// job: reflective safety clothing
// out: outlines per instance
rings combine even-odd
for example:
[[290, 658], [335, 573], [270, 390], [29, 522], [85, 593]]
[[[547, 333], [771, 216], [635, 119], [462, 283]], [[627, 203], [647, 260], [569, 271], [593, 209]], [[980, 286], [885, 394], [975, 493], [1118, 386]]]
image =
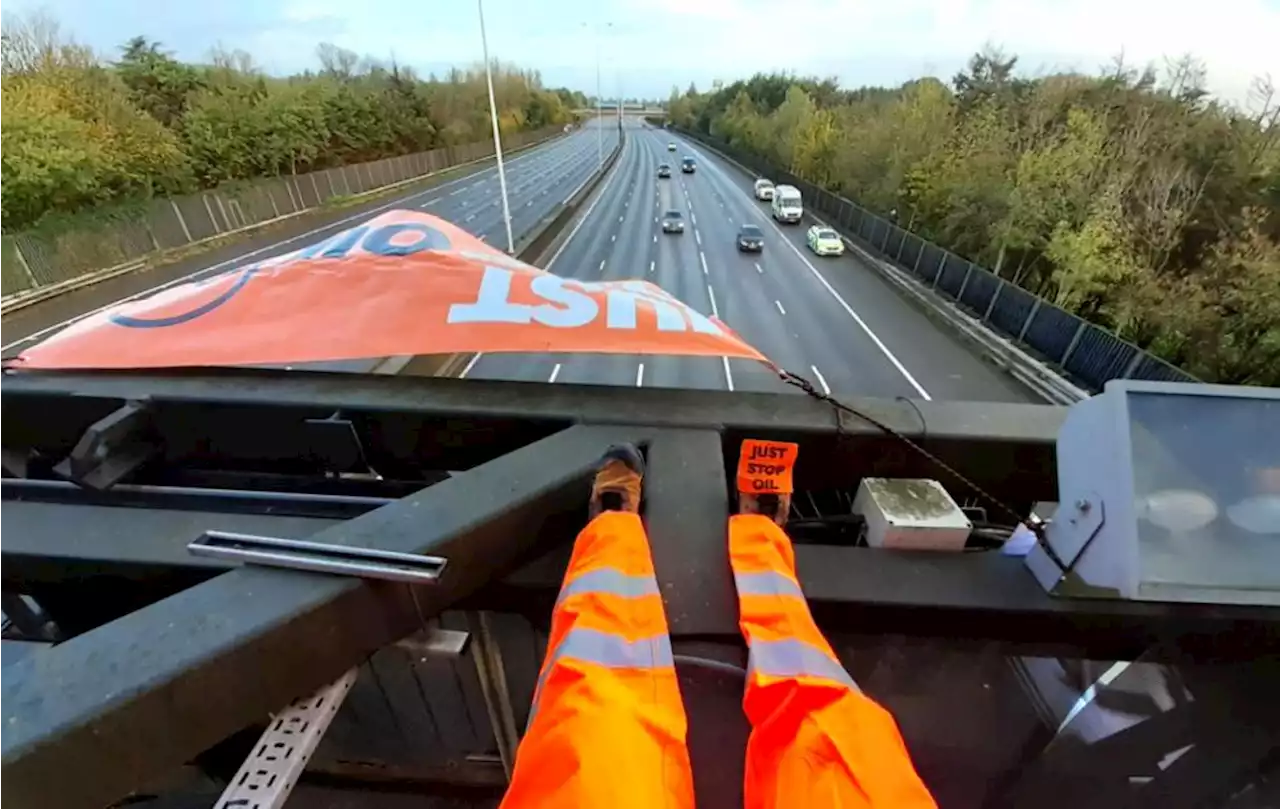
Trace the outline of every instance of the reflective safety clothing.
[[553, 615], [547, 655], [536, 686], [529, 724], [518, 750], [512, 781], [502, 804], [504, 809], [536, 807], [599, 807], [603, 809], [693, 809], [692, 775], [686, 742], [687, 722], [678, 688], [667, 624], [644, 529], [639, 516], [625, 512], [604, 512], [592, 520], [577, 539]]
[[[553, 616], [547, 655], [540, 673], [528, 728], [518, 750], [512, 781], [502, 805], [506, 809], [569, 807], [693, 809], [692, 772], [686, 745], [687, 723], [680, 696], [664, 611], [642, 522], [634, 513], [607, 512], [595, 518], [578, 537]], [[893, 718], [884, 709], [860, 692], [814, 624], [797, 582], [791, 542], [777, 525], [762, 515], [740, 515], [729, 519], [729, 551], [739, 595], [741, 627], [750, 649], [744, 708], [753, 729], [747, 745], [745, 803], [747, 808], [799, 807], [934, 807], [933, 800], [914, 770]]]
[[751, 514], [729, 518], [729, 552], [739, 599], [741, 629], [749, 649], [744, 709], [752, 728], [747, 747], [744, 795], [746, 809], [772, 809], [776, 807], [936, 807], [933, 799], [915, 771], [893, 717], [877, 703], [861, 693], [814, 622], [797, 580], [792, 544], [781, 528], [766, 516]]

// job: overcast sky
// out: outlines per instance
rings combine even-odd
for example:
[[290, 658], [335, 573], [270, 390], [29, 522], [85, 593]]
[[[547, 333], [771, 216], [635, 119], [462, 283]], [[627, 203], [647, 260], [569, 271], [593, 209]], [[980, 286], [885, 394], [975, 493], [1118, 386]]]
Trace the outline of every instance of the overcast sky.
[[[1280, 0], [1217, 0], [1205, 2], [1150, 0], [486, 0], [485, 11], [491, 56], [541, 70], [545, 82], [594, 92], [598, 26], [604, 95], [611, 97], [619, 86], [627, 96], [666, 97], [672, 85], [708, 87], [714, 78], [730, 81], [765, 69], [838, 76], [845, 86], [892, 85], [927, 73], [949, 79], [971, 54], [988, 42], [1021, 57], [1020, 65], [1029, 73], [1066, 68], [1092, 72], [1122, 50], [1129, 62], [1140, 64], [1191, 52], [1207, 64], [1211, 91], [1243, 104], [1251, 78], [1267, 73], [1280, 84]], [[157, 39], [183, 59], [202, 59], [213, 45], [247, 50], [269, 72], [286, 73], [316, 66], [315, 46], [324, 40], [365, 54], [396, 59], [426, 72], [480, 60], [481, 48], [475, 4], [466, 0], [50, 0], [8, 0], [5, 13], [43, 9], [62, 23], [65, 32], [109, 56], [126, 39], [139, 34]]]

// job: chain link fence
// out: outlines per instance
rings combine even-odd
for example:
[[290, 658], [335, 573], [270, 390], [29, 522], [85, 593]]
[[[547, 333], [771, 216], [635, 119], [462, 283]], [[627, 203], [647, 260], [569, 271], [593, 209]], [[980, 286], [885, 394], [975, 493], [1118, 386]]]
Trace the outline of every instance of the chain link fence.
[[847, 199], [835, 195], [774, 166], [758, 157], [704, 134], [679, 129], [684, 134], [736, 160], [756, 174], [800, 188], [807, 209], [813, 211], [846, 236], [856, 239], [873, 253], [900, 266], [991, 328], [1053, 365], [1082, 386], [1099, 392], [1108, 380], [1118, 378], [1163, 381], [1196, 382], [1200, 380], [1110, 332], [1008, 282], [988, 270], [923, 239]]
[[[3, 296], [70, 280], [103, 269], [141, 260], [159, 251], [180, 247], [318, 207], [329, 200], [383, 188], [493, 155], [493, 141], [484, 141], [294, 175], [231, 183], [204, 192], [178, 197], [155, 198], [139, 206], [113, 212], [110, 216], [90, 214], [73, 224], [5, 235], [0, 242]], [[507, 150], [518, 149], [561, 133], [562, 127], [550, 127], [503, 137]]]

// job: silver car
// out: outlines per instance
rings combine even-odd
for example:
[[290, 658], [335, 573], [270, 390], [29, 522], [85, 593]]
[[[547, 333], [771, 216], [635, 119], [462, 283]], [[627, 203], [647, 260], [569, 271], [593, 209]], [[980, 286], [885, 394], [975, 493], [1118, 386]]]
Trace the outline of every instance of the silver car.
[[683, 233], [685, 229], [684, 219], [682, 213], [677, 210], [669, 210], [662, 216], [662, 229], [663, 233]]

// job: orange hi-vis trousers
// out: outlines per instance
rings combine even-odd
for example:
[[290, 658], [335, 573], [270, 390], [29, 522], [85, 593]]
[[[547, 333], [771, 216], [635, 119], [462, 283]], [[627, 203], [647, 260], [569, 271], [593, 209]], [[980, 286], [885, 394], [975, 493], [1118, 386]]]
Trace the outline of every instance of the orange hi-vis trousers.
[[[547, 657], [540, 674], [529, 725], [517, 754], [512, 782], [502, 804], [505, 809], [540, 807], [599, 807], [603, 809], [693, 808], [692, 775], [686, 743], [687, 723], [680, 696], [666, 621], [643, 526], [635, 514], [607, 512], [594, 519], [578, 538], [553, 617]], [[746, 809], [785, 807], [935, 807], [934, 801], [916, 773], [892, 716], [857, 688], [814, 623], [797, 582], [791, 542], [775, 523], [760, 515], [738, 515], [729, 520], [729, 552], [739, 595], [741, 628], [750, 649], [744, 708], [753, 729], [748, 742], [744, 790]]]

